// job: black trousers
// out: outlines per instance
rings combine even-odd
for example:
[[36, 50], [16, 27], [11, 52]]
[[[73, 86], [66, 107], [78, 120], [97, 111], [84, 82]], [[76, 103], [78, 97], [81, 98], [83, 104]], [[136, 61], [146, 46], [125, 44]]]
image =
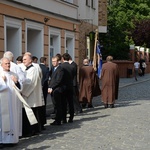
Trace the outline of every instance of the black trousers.
[[79, 91], [77, 86], [73, 86], [73, 99], [74, 107], [74, 111], [81, 111], [82, 108], [81, 107], [79, 101]]
[[61, 122], [62, 118], [62, 94], [57, 87], [53, 92], [52, 94], [52, 98], [55, 102], [55, 108], [56, 114], [55, 121], [59, 123]]
[[48, 89], [48, 85], [44, 85], [42, 88], [43, 94], [45, 105], [45, 107], [47, 103], [47, 99]]
[[145, 74], [145, 68], [141, 68], [142, 72], [142, 76], [146, 75]]
[[69, 119], [73, 120], [74, 116], [74, 112], [73, 97], [73, 87], [69, 87], [71, 88], [67, 88], [64, 92], [62, 96], [63, 97], [62, 102], [62, 107], [63, 113], [61, 114], [63, 114], [62, 118], [65, 122], [67, 115], [67, 105], [68, 103], [69, 111], [69, 115], [70, 113]]
[[42, 120], [41, 119], [42, 127], [43, 127], [45, 123], [46, 125], [46, 109], [47, 99], [48, 89], [48, 85], [46, 85], [42, 87], [43, 94], [44, 100], [45, 105], [42, 106], [40, 111], [41, 111], [40, 117]]
[[28, 120], [24, 107], [22, 113], [23, 117], [22, 130], [22, 134], [23, 138], [25, 136], [31, 136], [35, 134], [40, 132], [41, 130], [41, 125], [40, 110], [42, 108], [38, 107], [33, 107], [35, 108], [32, 107], [33, 112], [38, 122], [38, 123], [34, 125], [30, 125], [29, 120]]

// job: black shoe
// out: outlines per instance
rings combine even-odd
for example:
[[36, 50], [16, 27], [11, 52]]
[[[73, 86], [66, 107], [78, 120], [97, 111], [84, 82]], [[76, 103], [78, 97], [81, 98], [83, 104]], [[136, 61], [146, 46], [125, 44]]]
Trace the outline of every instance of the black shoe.
[[54, 110], [51, 114], [51, 115], [56, 114]]
[[110, 104], [110, 108], [114, 108], [114, 104]]
[[0, 144], [0, 149], [3, 149], [4, 147], [4, 145], [2, 144]]
[[50, 117], [50, 114], [46, 114], [46, 117]]
[[42, 130], [46, 130], [46, 129], [43, 125], [41, 128]]
[[86, 106], [86, 104], [84, 102], [82, 105], [82, 108], [85, 108]]
[[108, 104], [104, 104], [104, 107], [107, 108], [108, 108]]
[[68, 122], [69, 123], [73, 123], [73, 119], [69, 119]]
[[83, 112], [82, 108], [79, 112], [79, 113], [83, 113]]
[[62, 122], [63, 124], [67, 123], [67, 120], [63, 120]]
[[50, 125], [61, 125], [61, 123], [59, 122], [54, 121], [53, 123], [50, 123]]
[[94, 108], [92, 104], [88, 104], [88, 108]]
[[15, 144], [3, 144], [3, 147], [1, 148], [13, 147], [14, 147], [18, 144], [16, 143], [17, 144], [13, 143]]

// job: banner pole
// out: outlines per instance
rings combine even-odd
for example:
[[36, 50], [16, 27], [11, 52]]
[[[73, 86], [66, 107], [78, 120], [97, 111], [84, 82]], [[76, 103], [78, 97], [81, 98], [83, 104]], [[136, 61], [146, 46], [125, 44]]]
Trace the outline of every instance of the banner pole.
[[97, 70], [96, 65], [97, 60], [96, 62], [97, 59], [96, 56], [96, 51], [97, 39], [98, 33], [98, 29], [96, 29], [95, 34], [95, 39], [94, 50], [93, 63], [93, 67], [95, 71]]

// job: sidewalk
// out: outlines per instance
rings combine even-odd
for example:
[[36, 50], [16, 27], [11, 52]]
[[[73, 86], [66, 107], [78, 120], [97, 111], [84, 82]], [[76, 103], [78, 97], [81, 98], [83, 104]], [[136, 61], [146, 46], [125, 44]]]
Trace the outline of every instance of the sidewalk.
[[136, 77], [138, 78], [138, 82], [137, 80], [136, 82], [134, 77], [130, 78], [120, 78], [119, 84], [119, 88], [121, 88], [132, 85], [133, 84], [138, 84], [142, 82], [146, 82], [146, 81], [150, 80], [150, 74], [145, 74], [145, 76], [139, 77], [141, 76]]

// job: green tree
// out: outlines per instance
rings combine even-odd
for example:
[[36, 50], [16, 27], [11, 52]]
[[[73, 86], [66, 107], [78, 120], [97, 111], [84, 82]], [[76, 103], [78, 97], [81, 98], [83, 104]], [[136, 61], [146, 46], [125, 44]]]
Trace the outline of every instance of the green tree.
[[132, 33], [132, 36], [135, 42], [135, 44], [141, 46], [150, 48], [150, 19], [148, 20], [143, 20], [136, 22], [136, 26]]
[[114, 59], [128, 59], [129, 48], [129, 44], [127, 41], [127, 36], [129, 40], [130, 39], [137, 40], [134, 38], [132, 38], [132, 34], [136, 26], [136, 22], [142, 20], [146, 19], [150, 19], [150, 0], [109, 0], [108, 3], [108, 30], [107, 34], [100, 34], [99, 38], [100, 38], [101, 43], [104, 47], [103, 53], [104, 59], [107, 55], [111, 55], [110, 54], [114, 56]]

